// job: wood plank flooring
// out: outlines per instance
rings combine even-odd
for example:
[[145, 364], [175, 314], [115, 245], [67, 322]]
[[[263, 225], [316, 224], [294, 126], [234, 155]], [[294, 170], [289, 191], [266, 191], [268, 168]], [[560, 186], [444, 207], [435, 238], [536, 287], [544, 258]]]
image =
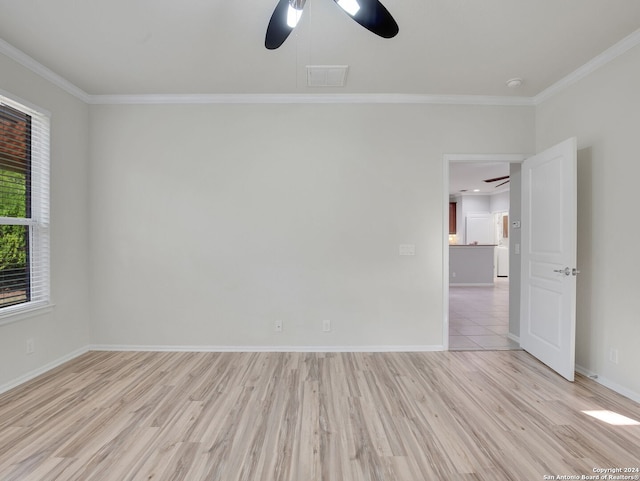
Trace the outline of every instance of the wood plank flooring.
[[91, 352], [0, 396], [0, 481], [55, 480], [91, 480], [286, 481], [543, 480], [545, 475], [593, 475], [593, 468], [640, 468], [640, 425], [609, 425], [582, 412], [606, 409], [640, 422], [640, 406], [579, 375], [575, 384], [568, 383], [522, 351], [471, 352], [399, 353], [193, 353]]

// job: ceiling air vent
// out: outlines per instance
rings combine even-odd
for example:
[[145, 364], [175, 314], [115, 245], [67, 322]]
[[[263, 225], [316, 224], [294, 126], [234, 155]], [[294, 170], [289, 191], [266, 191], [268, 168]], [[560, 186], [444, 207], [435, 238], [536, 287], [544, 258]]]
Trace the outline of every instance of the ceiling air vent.
[[345, 87], [348, 65], [318, 65], [316, 66], [307, 66], [307, 83], [309, 87]]

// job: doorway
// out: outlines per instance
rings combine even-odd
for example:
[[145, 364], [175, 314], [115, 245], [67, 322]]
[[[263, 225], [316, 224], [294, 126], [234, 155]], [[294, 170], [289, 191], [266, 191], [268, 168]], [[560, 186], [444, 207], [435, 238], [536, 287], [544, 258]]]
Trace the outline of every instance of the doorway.
[[[517, 262], [508, 263], [513, 250], [510, 223], [511, 195], [520, 197], [519, 170], [510, 168], [514, 163], [517, 167], [526, 157], [520, 154], [508, 155], [444, 155], [445, 191], [446, 196], [444, 222], [447, 235], [444, 245], [444, 306], [443, 345], [450, 350], [496, 350], [519, 349], [519, 308], [520, 270]], [[511, 170], [518, 174], [511, 178]], [[455, 222], [449, 220], [455, 214]]]
[[450, 286], [449, 301], [449, 350], [511, 350], [520, 348], [519, 344], [509, 338], [509, 278], [496, 278], [493, 286]]

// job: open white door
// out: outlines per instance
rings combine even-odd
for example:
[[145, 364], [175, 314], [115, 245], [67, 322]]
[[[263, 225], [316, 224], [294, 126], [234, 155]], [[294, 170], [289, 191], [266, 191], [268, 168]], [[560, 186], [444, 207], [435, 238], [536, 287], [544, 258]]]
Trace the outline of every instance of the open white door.
[[572, 138], [524, 161], [522, 168], [522, 241], [521, 321], [520, 346], [570, 381], [574, 381], [575, 350], [576, 274], [577, 208], [577, 139]]

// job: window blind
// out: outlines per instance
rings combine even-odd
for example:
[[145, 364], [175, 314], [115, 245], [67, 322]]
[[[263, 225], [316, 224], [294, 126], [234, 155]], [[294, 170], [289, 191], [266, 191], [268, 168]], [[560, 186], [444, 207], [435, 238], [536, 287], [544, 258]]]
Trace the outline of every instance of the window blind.
[[50, 293], [49, 256], [49, 119], [47, 115], [0, 95], [0, 316], [19, 310], [48, 304]]

